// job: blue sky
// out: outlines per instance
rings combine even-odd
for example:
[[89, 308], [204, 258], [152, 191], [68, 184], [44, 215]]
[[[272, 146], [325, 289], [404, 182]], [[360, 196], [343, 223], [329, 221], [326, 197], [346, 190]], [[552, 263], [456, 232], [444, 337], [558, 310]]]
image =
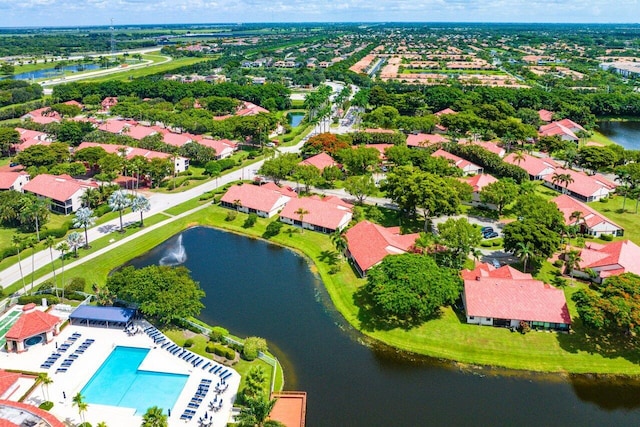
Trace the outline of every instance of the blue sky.
[[111, 17], [117, 25], [134, 24], [175, 23], [270, 22], [319, 22], [390, 21], [521, 22], [640, 23], [640, 0], [155, 0], [0, 0], [0, 27], [35, 26], [65, 26], [108, 25]]

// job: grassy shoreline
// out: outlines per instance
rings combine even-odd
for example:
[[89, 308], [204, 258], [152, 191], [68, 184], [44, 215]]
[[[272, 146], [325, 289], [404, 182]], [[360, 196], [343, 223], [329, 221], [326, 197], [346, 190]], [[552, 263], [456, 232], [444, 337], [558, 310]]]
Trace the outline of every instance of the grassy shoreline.
[[[331, 267], [326, 261], [326, 252], [335, 250], [328, 236], [312, 232], [300, 233], [290, 227], [284, 227], [282, 233], [272, 238], [270, 242], [288, 247], [302, 254], [311, 261], [311, 269], [320, 276], [335, 307], [351, 325], [373, 341], [377, 341], [400, 350], [431, 357], [455, 361], [461, 364], [487, 366], [518, 370], [550, 373], [601, 374], [628, 376], [640, 375], [640, 353], [635, 349], [627, 349], [617, 346], [601, 348], [596, 339], [587, 335], [573, 310], [574, 332], [570, 334], [546, 332], [532, 332], [526, 335], [514, 334], [507, 329], [467, 325], [459, 313], [449, 307], [442, 309], [439, 317], [411, 330], [374, 330], [367, 327], [366, 313], [362, 312], [355, 302], [358, 289], [364, 284], [364, 280], [356, 277], [349, 263], [342, 262], [336, 275], [328, 273]], [[67, 277], [86, 276], [88, 283], [104, 283], [110, 270], [137, 256], [142, 254], [184, 229], [194, 226], [209, 226], [255, 238], [260, 238], [268, 223], [277, 219], [260, 219], [253, 228], [246, 229], [242, 227], [246, 215], [241, 214], [232, 222], [224, 221], [228, 210], [213, 205], [205, 209], [176, 221], [101, 257], [99, 262], [79, 266], [69, 271]], [[568, 287], [565, 291], [568, 298], [577, 289]]]

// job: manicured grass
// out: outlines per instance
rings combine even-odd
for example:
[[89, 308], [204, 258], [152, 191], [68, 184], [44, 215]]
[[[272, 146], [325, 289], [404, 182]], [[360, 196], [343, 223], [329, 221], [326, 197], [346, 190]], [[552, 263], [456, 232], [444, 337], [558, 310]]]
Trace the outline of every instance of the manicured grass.
[[605, 145], [609, 145], [616, 144], [615, 142], [606, 136], [599, 132], [598, 131], [594, 131], [592, 136], [588, 137], [588, 141], [592, 141]]
[[637, 225], [640, 223], [640, 206], [638, 211], [639, 213], [635, 213], [636, 201], [627, 197], [624, 213], [622, 207], [624, 198], [620, 196], [615, 196], [603, 202], [599, 201], [588, 203], [588, 205], [625, 229], [623, 238], [628, 239], [639, 245], [640, 245], [640, 227]]
[[[177, 68], [190, 65], [210, 59], [206, 57], [198, 58], [187, 57], [175, 59], [169, 62], [157, 65], [151, 64], [141, 67], [125, 71], [99, 76], [98, 77], [85, 79], [87, 81], [99, 82], [111, 80], [117, 80], [126, 81], [132, 79], [158, 73], [166, 73]], [[155, 62], [163, 61], [165, 56], [145, 54], [147, 55], [142, 55], [145, 60], [151, 59]]]

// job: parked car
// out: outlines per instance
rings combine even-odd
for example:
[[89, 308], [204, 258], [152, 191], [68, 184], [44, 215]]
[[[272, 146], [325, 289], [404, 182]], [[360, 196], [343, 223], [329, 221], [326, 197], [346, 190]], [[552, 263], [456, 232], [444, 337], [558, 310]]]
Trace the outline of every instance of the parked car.
[[481, 228], [481, 233], [486, 234], [484, 233], [492, 232], [494, 231], [492, 227], [488, 226], [486, 226]]
[[496, 232], [491, 232], [484, 235], [485, 240], [486, 239], [489, 239], [498, 237], [500, 235]]

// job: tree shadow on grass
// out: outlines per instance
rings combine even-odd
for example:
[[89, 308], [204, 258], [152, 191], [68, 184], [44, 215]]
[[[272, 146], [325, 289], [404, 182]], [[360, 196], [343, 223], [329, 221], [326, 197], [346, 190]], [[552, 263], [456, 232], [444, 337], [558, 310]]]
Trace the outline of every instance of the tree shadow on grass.
[[440, 310], [426, 318], [418, 318], [400, 319], [387, 316], [375, 309], [373, 302], [363, 286], [353, 294], [354, 303], [358, 308], [358, 318], [362, 330], [367, 332], [380, 331], [387, 331], [395, 329], [400, 329], [407, 331], [420, 326], [425, 322], [434, 319], [439, 318], [441, 314]]
[[640, 348], [638, 345], [638, 340], [634, 338], [615, 334], [608, 334], [603, 332], [595, 331], [585, 327], [580, 319], [575, 319], [572, 325], [572, 333], [558, 333], [556, 334], [560, 347], [566, 351], [571, 353], [586, 352], [590, 354], [597, 354], [610, 359], [623, 358], [635, 364], [640, 364]]
[[336, 251], [324, 250], [319, 254], [318, 258], [320, 261], [325, 263], [331, 266], [336, 265], [340, 260], [340, 254]]

